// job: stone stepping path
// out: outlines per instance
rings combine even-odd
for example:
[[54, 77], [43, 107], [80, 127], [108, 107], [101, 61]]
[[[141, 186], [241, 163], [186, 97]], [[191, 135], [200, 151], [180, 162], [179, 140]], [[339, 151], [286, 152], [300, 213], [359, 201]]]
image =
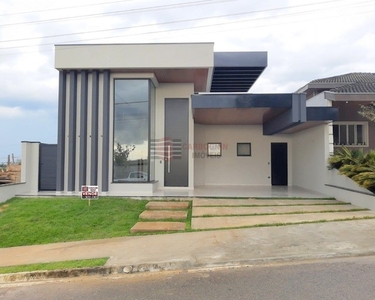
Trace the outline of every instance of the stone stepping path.
[[159, 201], [150, 201], [150, 202], [146, 204], [146, 209], [151, 210], [181, 210], [188, 209], [189, 206], [189, 202], [177, 202]]
[[[158, 232], [169, 231], [184, 231], [186, 228], [187, 211], [189, 207], [189, 202], [183, 201], [184, 202], [162, 201], [151, 201], [146, 204], [146, 210], [141, 213], [139, 217], [141, 221], [137, 222], [130, 230], [131, 233]], [[185, 222], [157, 221], [159, 220], [180, 220]]]
[[162, 210], [158, 211], [146, 210], [141, 213], [139, 217], [140, 219], [155, 220], [171, 219], [176, 220], [186, 220], [187, 216], [187, 211], [174, 211]]
[[318, 205], [335, 204], [339, 204], [343, 203], [336, 200], [321, 200], [319, 199], [315, 200], [305, 199], [307, 200], [301, 199], [205, 199], [197, 198], [193, 200], [193, 207], [204, 206], [215, 206], [213, 207], [220, 206], [268, 206], [291, 205]]
[[271, 225], [283, 223], [296, 223], [320, 221], [328, 221], [352, 219], [370, 217], [375, 218], [375, 212], [371, 211], [354, 211], [352, 212], [317, 213], [301, 214], [275, 215], [251, 216], [219, 217], [210, 217], [192, 218], [192, 229], [198, 230], [207, 229], [231, 228], [267, 225]]
[[265, 214], [280, 214], [310, 212], [338, 211], [365, 210], [352, 205], [299, 205], [297, 206], [265, 206], [243, 207], [194, 207], [192, 217], [217, 216], [244, 215]]

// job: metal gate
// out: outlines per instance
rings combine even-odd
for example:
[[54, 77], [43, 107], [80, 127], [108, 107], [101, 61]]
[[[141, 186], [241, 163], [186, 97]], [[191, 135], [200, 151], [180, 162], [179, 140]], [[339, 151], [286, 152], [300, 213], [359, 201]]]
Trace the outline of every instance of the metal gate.
[[57, 144], [42, 144], [41, 142], [39, 150], [39, 191], [56, 191], [56, 173], [57, 151]]

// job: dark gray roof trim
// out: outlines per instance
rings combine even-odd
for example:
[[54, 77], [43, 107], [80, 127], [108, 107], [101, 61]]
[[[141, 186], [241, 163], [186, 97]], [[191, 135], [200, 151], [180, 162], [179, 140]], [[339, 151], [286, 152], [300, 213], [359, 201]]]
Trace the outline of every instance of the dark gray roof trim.
[[285, 108], [292, 107], [292, 94], [253, 94], [248, 93], [244, 94], [200, 94], [192, 95], [192, 109], [199, 108], [262, 108], [266, 107], [273, 108]]
[[339, 116], [339, 112], [338, 108], [330, 107], [307, 107], [306, 109], [307, 121], [337, 121]]
[[214, 68], [210, 92], [247, 92], [255, 82], [267, 66], [267, 52], [214, 52]]

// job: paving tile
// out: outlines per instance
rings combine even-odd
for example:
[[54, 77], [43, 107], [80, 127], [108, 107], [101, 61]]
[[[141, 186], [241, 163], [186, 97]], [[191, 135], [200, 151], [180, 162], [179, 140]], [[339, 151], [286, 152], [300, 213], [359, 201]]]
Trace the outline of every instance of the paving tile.
[[149, 201], [151, 202], [147, 203], [146, 208], [149, 210], [175, 210], [188, 209], [189, 205], [189, 202], [184, 202], [186, 201], [180, 202], [181, 201], [176, 202], [168, 201]]
[[139, 217], [141, 219], [145, 219], [158, 220], [165, 219], [182, 220], [186, 220], [187, 216], [187, 211], [179, 211], [171, 210], [173, 211], [168, 210], [164, 211], [165, 210], [146, 210], [141, 213]]
[[356, 211], [352, 212], [345, 212], [323, 213], [317, 213], [281, 215], [253, 216], [243, 216], [221, 217], [196, 217], [192, 218], [192, 229], [207, 229], [230, 228], [249, 226], [284, 223], [293, 223], [308, 222], [324, 220], [329, 221], [346, 219], [351, 218], [375, 217], [375, 212], [371, 211]]
[[340, 201], [334, 200], [322, 200], [316, 199], [318, 200], [306, 199], [209, 199], [195, 198], [193, 201], [193, 207], [202, 206], [246, 206], [256, 205], [263, 206], [286, 205], [304, 205], [325, 204], [331, 204], [340, 203]]
[[302, 205], [298, 206], [267, 206], [245, 207], [193, 207], [193, 211], [192, 213], [193, 217], [212, 216], [244, 215], [257, 214], [278, 214], [306, 212], [336, 211], [346, 211], [361, 208], [351, 205]]
[[186, 226], [186, 222], [137, 222], [130, 230], [131, 233], [149, 232], [168, 231], [184, 231]]

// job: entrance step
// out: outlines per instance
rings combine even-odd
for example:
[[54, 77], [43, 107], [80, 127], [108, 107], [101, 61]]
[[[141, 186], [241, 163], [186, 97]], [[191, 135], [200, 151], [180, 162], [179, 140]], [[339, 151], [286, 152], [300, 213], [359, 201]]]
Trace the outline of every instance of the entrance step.
[[185, 222], [137, 222], [130, 230], [131, 233], [156, 232], [167, 231], [184, 231], [186, 226]]
[[318, 212], [329, 211], [340, 211], [367, 210], [351, 205], [300, 205], [296, 206], [265, 206], [243, 207], [194, 207], [192, 215], [193, 217], [214, 216], [246, 215], [263, 214], [275, 214], [298, 213]]
[[310, 205], [333, 204], [340, 204], [344, 202], [342, 202], [335, 200], [325, 200], [315, 199], [317, 200], [309, 199], [209, 199], [195, 198], [193, 201], [193, 207], [204, 206], [266, 206], [289, 205]]
[[181, 202], [161, 201], [151, 201], [146, 205], [146, 209], [151, 210], [177, 210], [188, 209], [189, 206], [189, 202]]
[[171, 219], [174, 220], [186, 220], [187, 216], [187, 211], [177, 211], [171, 210], [173, 211], [167, 210], [146, 210], [141, 213], [139, 217], [140, 219], [153, 220]]
[[351, 212], [344, 212], [322, 213], [291, 214], [283, 215], [274, 215], [252, 216], [243, 216], [221, 217], [196, 217], [192, 218], [192, 223], [191, 227], [195, 230], [208, 229], [231, 228], [267, 225], [271, 225], [287, 223], [296, 223], [320, 221], [335, 221], [351, 219], [364, 218], [368, 217], [375, 218], [375, 212], [369, 211], [355, 211]]

